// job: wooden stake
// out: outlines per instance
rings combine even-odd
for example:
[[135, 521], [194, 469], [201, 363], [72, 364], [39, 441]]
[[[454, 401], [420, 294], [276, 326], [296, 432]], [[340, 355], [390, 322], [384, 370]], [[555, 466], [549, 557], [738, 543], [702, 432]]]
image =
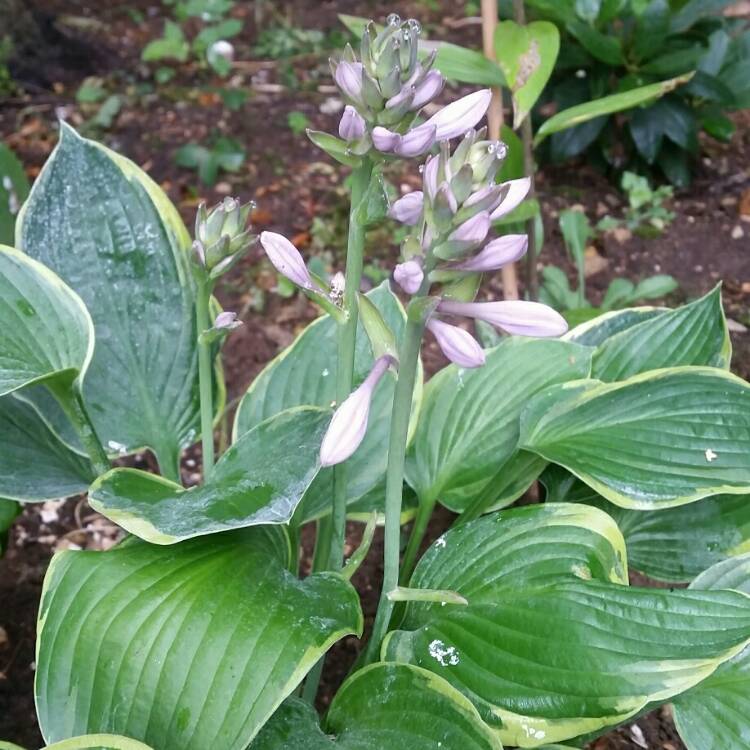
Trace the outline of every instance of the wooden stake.
[[[492, 61], [496, 61], [494, 41], [495, 30], [498, 22], [497, 0], [481, 0], [483, 47], [485, 56]], [[502, 89], [495, 86], [492, 90], [492, 100], [487, 114], [488, 122], [488, 137], [492, 140], [499, 140], [503, 120]], [[504, 297], [508, 299], [519, 299], [519, 294], [515, 264], [509, 264], [502, 268], [502, 281]]]

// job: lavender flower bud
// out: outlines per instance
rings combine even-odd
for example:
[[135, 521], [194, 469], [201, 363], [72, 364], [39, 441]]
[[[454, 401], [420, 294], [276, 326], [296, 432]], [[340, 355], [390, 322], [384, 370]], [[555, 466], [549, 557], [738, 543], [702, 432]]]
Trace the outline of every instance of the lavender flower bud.
[[530, 178], [526, 177], [509, 181], [502, 184], [502, 188], [507, 186], [508, 190], [500, 204], [491, 212], [491, 219], [494, 221], [508, 214], [516, 208], [524, 199], [528, 193], [531, 183]]
[[233, 330], [244, 324], [237, 319], [237, 313], [228, 311], [225, 311], [217, 315], [213, 327], [218, 330]]
[[470, 94], [448, 105], [426, 121], [425, 125], [436, 126], [436, 140], [441, 141], [450, 139], [463, 134], [468, 130], [474, 127], [485, 114], [491, 101], [491, 92], [488, 88]]
[[513, 335], [544, 337], [556, 337], [566, 332], [568, 328], [566, 321], [559, 313], [544, 304], [521, 300], [512, 300], [478, 303], [468, 303], [443, 300], [438, 307], [438, 311], [451, 315], [464, 316], [484, 321]]
[[393, 152], [396, 146], [401, 141], [401, 136], [397, 133], [391, 131], [381, 126], [376, 126], [372, 132], [372, 138], [375, 148], [380, 151], [386, 153]]
[[335, 82], [345, 97], [356, 103], [362, 104], [362, 87], [363, 65], [358, 62], [340, 61], [336, 67], [334, 77]]
[[455, 270], [471, 272], [485, 272], [497, 270], [508, 264], [516, 262], [528, 251], [528, 235], [516, 235], [505, 235], [490, 242], [474, 257], [451, 266]]
[[299, 250], [287, 239], [283, 235], [265, 230], [260, 237], [261, 244], [267, 256], [276, 269], [280, 273], [297, 285], [304, 289], [310, 290], [314, 288], [312, 279]]
[[391, 206], [388, 212], [389, 217], [409, 226], [416, 225], [420, 219], [424, 208], [424, 195], [422, 191], [413, 191], [396, 200]]
[[339, 126], [339, 136], [346, 141], [350, 141], [357, 140], [363, 136], [366, 130], [366, 125], [365, 121], [352, 105], [347, 105], [344, 110]]
[[416, 91], [411, 106], [412, 110], [416, 111], [422, 108], [436, 98], [442, 91], [445, 84], [445, 80], [441, 74], [435, 70], [431, 70], [425, 76], [420, 83], [416, 85]]
[[396, 281], [407, 294], [415, 294], [421, 287], [424, 277], [422, 265], [417, 259], [412, 259], [397, 265], [394, 270], [394, 277]]
[[452, 242], [462, 243], [468, 247], [472, 246], [476, 246], [483, 242], [486, 237], [490, 227], [490, 218], [489, 213], [485, 211], [477, 214], [463, 223], [449, 235], [448, 240]]
[[434, 126], [422, 125], [408, 132], [404, 135], [396, 146], [395, 150], [397, 154], [406, 157], [413, 157], [425, 153], [435, 142], [435, 138], [436, 130]]
[[466, 331], [459, 327], [445, 323], [435, 318], [430, 318], [427, 323], [427, 328], [433, 333], [440, 348], [447, 358], [461, 367], [468, 368], [475, 368], [485, 364], [485, 353], [477, 341]]
[[386, 355], [376, 360], [371, 371], [361, 385], [346, 398], [336, 410], [321, 445], [320, 452], [320, 462], [323, 467], [336, 465], [348, 459], [358, 448], [365, 436], [369, 417], [370, 403], [377, 384], [394, 361], [392, 357]]

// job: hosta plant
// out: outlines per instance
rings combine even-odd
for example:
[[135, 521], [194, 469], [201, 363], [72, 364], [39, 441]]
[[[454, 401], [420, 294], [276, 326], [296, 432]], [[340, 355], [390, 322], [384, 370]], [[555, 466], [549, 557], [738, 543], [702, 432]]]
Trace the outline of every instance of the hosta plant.
[[[58, 750], [99, 747], [123, 750], [277, 750], [295, 748], [495, 750], [579, 742], [671, 700], [690, 750], [735, 746], [748, 729], [737, 716], [749, 689], [742, 653], [750, 639], [750, 603], [745, 552], [750, 524], [750, 385], [729, 373], [730, 347], [718, 289], [681, 309], [637, 308], [610, 313], [571, 331], [557, 312], [533, 301], [475, 300], [482, 277], [524, 254], [525, 236], [488, 237], [491, 224], [522, 201], [528, 181], [495, 181], [507, 149], [486, 139], [479, 124], [489, 103], [488, 91], [473, 92], [423, 119], [419, 112], [442, 92], [444, 78], [416, 55], [419, 24], [391, 16], [382, 32], [366, 27], [358, 54], [348, 47], [332, 66], [346, 106], [336, 135], [310, 132], [311, 140], [351, 169], [351, 207], [345, 264], [329, 283], [316, 276], [284, 234], [264, 231], [258, 238], [271, 263], [324, 313], [256, 377], [236, 411], [232, 446], [216, 459], [212, 425], [225, 406], [219, 346], [240, 322], [211, 296], [215, 285], [256, 239], [248, 223], [251, 206], [232, 199], [198, 211], [193, 239], [163, 193], [133, 163], [63, 126], [60, 141], [19, 216], [16, 246], [0, 250], [0, 496], [26, 504], [88, 492], [89, 503], [128, 533], [109, 551], [62, 551], [54, 557], [47, 573], [39, 613], [35, 693], [39, 723], [47, 744]], [[326, 652], [343, 636], [363, 634], [363, 615], [352, 577], [365, 557], [377, 522], [384, 524], [384, 574], [372, 633], [323, 717], [313, 707]], [[360, 293], [365, 228], [387, 214], [409, 228], [393, 281]], [[423, 161], [423, 188], [387, 205], [380, 180], [383, 166], [399, 158]], [[628, 556], [647, 573], [693, 582], [689, 590], [629, 587]], [[200, 436], [204, 474], [199, 486], [184, 487], [179, 458]], [[428, 335], [452, 362], [424, 385], [419, 352]], [[437, 502], [455, 512], [456, 522], [424, 551], [422, 539]], [[299, 576], [299, 531], [313, 522], [318, 536], [311, 575]], [[470, 320], [487, 322], [505, 334], [494, 347], [483, 349], [464, 325]], [[160, 475], [110, 463], [144, 448], [155, 454]], [[362, 543], [344, 564], [346, 518], [369, 519]], [[508, 509], [541, 476], [551, 502]], [[414, 522], [402, 556], [401, 537], [405, 521]]]

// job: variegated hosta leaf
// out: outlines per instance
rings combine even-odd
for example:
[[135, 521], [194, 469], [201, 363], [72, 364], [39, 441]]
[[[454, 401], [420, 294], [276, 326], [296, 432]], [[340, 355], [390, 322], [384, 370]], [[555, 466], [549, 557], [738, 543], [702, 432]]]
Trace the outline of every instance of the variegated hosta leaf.
[[[301, 405], [332, 406], [336, 396], [337, 326], [330, 316], [326, 315], [319, 318], [306, 328], [294, 343], [269, 363], [253, 382], [243, 398], [236, 415], [234, 430], [234, 440], [263, 420], [285, 409]], [[348, 504], [357, 503], [383, 483], [387, 458], [383, 446], [387, 444], [395, 379], [391, 373], [387, 373], [376, 388], [371, 407], [367, 434], [361, 446], [346, 463], [348, 482]], [[307, 492], [301, 510], [301, 521], [308, 521], [330, 513], [333, 488], [333, 469], [322, 469]], [[405, 321], [404, 310], [386, 282], [369, 293], [368, 297], [381, 313], [397, 339], [402, 335]], [[355, 386], [362, 382], [373, 366], [373, 356], [366, 333], [360, 323], [357, 332], [354, 379]], [[411, 418], [416, 425], [421, 399], [421, 365]], [[383, 509], [383, 500], [380, 492], [377, 507]]]
[[547, 491], [547, 502], [589, 503], [602, 509], [614, 518], [625, 538], [630, 567], [658, 580], [673, 582], [689, 582], [704, 570], [718, 562], [750, 550], [750, 495], [715, 495], [687, 505], [653, 511], [625, 509], [611, 504], [560, 466], [549, 465], [540, 478]]
[[319, 470], [319, 448], [330, 420], [330, 410], [313, 407], [298, 407], [278, 414], [243, 434], [219, 460], [205, 483], [187, 490], [171, 481], [143, 471], [127, 468], [114, 469], [101, 477], [92, 485], [89, 496], [91, 506], [132, 533], [154, 544], [172, 544], [192, 537], [250, 526], [287, 523]]
[[0, 397], [34, 382], [56, 383], [66, 388], [85, 373], [92, 355], [94, 344], [93, 325], [87, 309], [78, 295], [47, 267], [15, 249], [0, 245]]
[[439, 674], [471, 699], [485, 721], [493, 726], [504, 743], [528, 748], [561, 741], [624, 721], [651, 703], [663, 702], [695, 685], [743, 649], [750, 639], [750, 598], [736, 592], [669, 591], [637, 588], [593, 580], [553, 584], [548, 587], [498, 591], [494, 602], [446, 607], [415, 631], [393, 631], [383, 646], [383, 658], [423, 667]]
[[258, 731], [326, 650], [340, 637], [361, 631], [362, 616], [356, 591], [338, 573], [315, 574], [301, 581], [287, 572], [289, 543], [281, 527], [267, 526], [194, 539], [171, 547], [158, 547], [133, 538], [107, 552], [65, 551], [55, 556], [46, 577], [40, 613], [36, 685], [36, 703], [41, 728], [47, 743], [90, 732], [122, 734], [144, 742], [156, 750], [244, 750]]
[[0, 397], [0, 496], [24, 502], [33, 502], [58, 499], [85, 492], [95, 475], [89, 460], [62, 442], [49, 424], [32, 404], [14, 394]]
[[[674, 703], [675, 722], [680, 736], [690, 750], [739, 750], [750, 746], [750, 646], [739, 655], [724, 664], [713, 674], [690, 691], [676, 699]], [[702, 590], [733, 589], [750, 595], [750, 554], [745, 554], [716, 564], [697, 577], [691, 584], [691, 589]]]
[[649, 370], [688, 365], [702, 365], [728, 369], [731, 356], [731, 344], [721, 301], [721, 291], [718, 285], [713, 291], [692, 303], [678, 309], [667, 311], [639, 323], [609, 337], [599, 345], [593, 359], [592, 376], [605, 382], [619, 381]]
[[84, 383], [84, 399], [100, 439], [111, 453], [132, 451], [147, 446], [155, 450], [161, 465], [173, 471], [180, 448], [196, 440], [199, 408], [193, 286], [188, 266], [189, 236], [177, 212], [162, 191], [135, 164], [92, 141], [84, 140], [63, 122], [60, 142], [40, 174], [17, 221], [17, 246], [53, 270], [80, 295], [90, 311], [96, 331], [95, 352]]
[[719, 369], [700, 367], [680, 367], [648, 372], [615, 384], [602, 384], [596, 381], [551, 389], [533, 399], [522, 414], [519, 446], [566, 468], [607, 499], [621, 507], [653, 509], [677, 506], [719, 493], [741, 494], [750, 492], [750, 387], [745, 381]]
[[326, 718], [328, 735], [321, 730], [317, 715], [310, 705], [295, 699], [285, 702], [263, 729], [248, 750], [379, 750], [389, 748], [407, 748], [411, 750], [503, 750], [500, 741], [481, 720], [471, 702], [444, 680], [430, 672], [412, 666], [389, 663], [377, 663], [358, 671], [347, 680], [337, 693]]
[[[594, 507], [572, 504], [534, 505], [497, 512], [449, 530], [428, 548], [416, 567], [409, 587], [458, 591], [473, 604], [491, 602], [504, 591], [548, 586], [556, 581], [578, 578], [627, 583], [627, 566], [624, 540], [617, 526], [610, 516]], [[416, 628], [444, 610], [439, 604], [409, 602], [403, 627]]]
[[609, 312], [598, 316], [575, 327], [568, 331], [561, 339], [597, 348], [611, 337], [640, 323], [657, 317], [669, 311], [668, 308], [660, 308], [648, 306], [643, 306]]
[[510, 488], [504, 486], [502, 469], [516, 458], [520, 412], [531, 396], [552, 385], [586, 377], [589, 373], [592, 350], [570, 343], [558, 341], [510, 338], [486, 352], [486, 365], [472, 371], [450, 365], [430, 380], [425, 390], [425, 398], [413, 446], [407, 462], [407, 479], [423, 502], [438, 500], [452, 510], [460, 512], [466, 509], [472, 500], [492, 482], [498, 485], [494, 503], [489, 503], [487, 508], [507, 505], [521, 495], [543, 468], [544, 461], [537, 459], [523, 461], [524, 475], [515, 475]]

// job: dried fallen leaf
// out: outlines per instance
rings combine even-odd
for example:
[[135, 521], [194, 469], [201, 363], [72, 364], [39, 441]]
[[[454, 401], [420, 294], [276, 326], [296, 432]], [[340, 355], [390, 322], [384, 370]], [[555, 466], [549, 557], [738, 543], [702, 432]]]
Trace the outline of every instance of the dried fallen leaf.
[[601, 272], [607, 268], [609, 264], [608, 260], [600, 255], [594, 246], [589, 246], [585, 248], [584, 257], [584, 273], [587, 278]]

